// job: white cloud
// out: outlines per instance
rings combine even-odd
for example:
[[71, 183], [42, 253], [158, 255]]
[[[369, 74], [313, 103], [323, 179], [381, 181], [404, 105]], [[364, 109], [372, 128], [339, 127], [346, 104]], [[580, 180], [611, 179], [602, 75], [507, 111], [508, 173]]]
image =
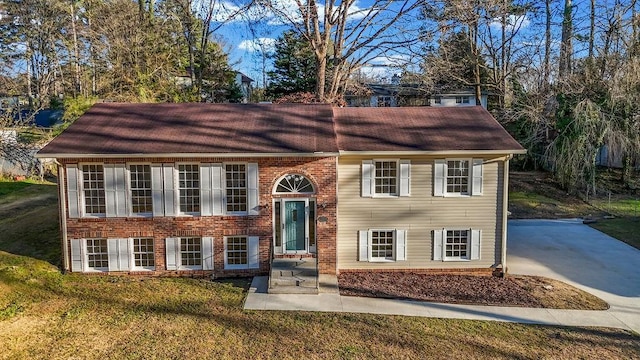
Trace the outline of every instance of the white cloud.
[[[529, 26], [531, 22], [526, 15], [509, 15], [506, 19], [506, 31], [511, 32], [515, 30], [519, 30], [525, 28]], [[493, 29], [500, 29], [502, 25], [502, 18], [494, 18], [490, 25]]]
[[251, 52], [259, 52], [263, 50], [266, 52], [270, 52], [274, 50], [275, 46], [276, 39], [270, 38], [258, 38], [250, 40], [243, 40], [238, 46], [239, 49], [244, 50]]

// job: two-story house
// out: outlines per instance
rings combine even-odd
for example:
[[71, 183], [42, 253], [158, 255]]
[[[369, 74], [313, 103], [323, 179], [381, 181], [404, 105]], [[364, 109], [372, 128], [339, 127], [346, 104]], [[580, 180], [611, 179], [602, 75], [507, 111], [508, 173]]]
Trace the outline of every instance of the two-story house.
[[490, 272], [505, 265], [507, 180], [509, 158], [525, 150], [481, 107], [449, 108], [420, 107], [402, 108], [333, 108], [329, 105], [259, 104], [107, 104], [97, 104], [38, 153], [40, 158], [55, 158], [58, 164], [60, 208], [64, 269], [76, 272], [119, 272], [152, 274], [236, 276], [266, 273], [272, 256], [316, 256], [321, 274], [345, 271], [403, 269], [451, 269]]

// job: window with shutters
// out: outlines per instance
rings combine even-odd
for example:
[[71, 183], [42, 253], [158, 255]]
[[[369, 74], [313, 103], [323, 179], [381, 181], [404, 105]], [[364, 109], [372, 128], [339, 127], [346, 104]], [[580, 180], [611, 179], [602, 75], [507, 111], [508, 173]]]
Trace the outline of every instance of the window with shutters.
[[247, 199], [248, 189], [246, 164], [225, 164], [226, 206], [226, 211], [229, 213], [246, 213], [248, 208]]
[[248, 268], [248, 238], [245, 236], [234, 236], [230, 237], [225, 237], [225, 247], [226, 255], [225, 268]]
[[84, 211], [86, 215], [91, 215], [104, 216], [106, 213], [105, 190], [104, 185], [104, 169], [102, 164], [85, 164], [81, 166], [82, 174], [82, 188], [84, 207]]
[[202, 257], [201, 238], [197, 237], [181, 237], [180, 240], [180, 265], [185, 268], [197, 269], [201, 268], [202, 264]]
[[371, 260], [394, 260], [394, 254], [395, 230], [371, 230]]
[[152, 214], [153, 210], [152, 202], [151, 167], [150, 165], [136, 165], [129, 165], [130, 181], [131, 211], [135, 215], [148, 215]]
[[138, 268], [151, 269], [155, 269], [154, 248], [154, 238], [133, 238], [133, 249], [134, 265]]
[[179, 193], [179, 208], [181, 213], [186, 214], [196, 214], [200, 212], [200, 181], [199, 166], [196, 164], [180, 164], [178, 167]]
[[470, 195], [470, 160], [466, 159], [463, 160], [459, 159], [446, 160], [446, 193], [451, 194]]
[[445, 243], [444, 242], [445, 250], [444, 248], [445, 254], [444, 260], [469, 260], [470, 240], [470, 230], [446, 230]]
[[86, 239], [86, 265], [88, 270], [106, 271], [109, 269], [108, 252], [107, 243], [107, 239]]
[[396, 160], [388, 161], [389, 160], [379, 161], [375, 160], [374, 163], [375, 168], [374, 173], [374, 179], [375, 183], [374, 188], [376, 195], [387, 195], [394, 196], [398, 194], [397, 190], [398, 178], [398, 165]]

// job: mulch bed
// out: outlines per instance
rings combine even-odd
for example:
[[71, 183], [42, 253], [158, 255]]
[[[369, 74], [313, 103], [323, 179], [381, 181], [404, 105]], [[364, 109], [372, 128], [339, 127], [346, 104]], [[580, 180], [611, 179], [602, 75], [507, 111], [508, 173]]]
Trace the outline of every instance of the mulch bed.
[[340, 295], [414, 300], [449, 303], [531, 307], [540, 308], [544, 306], [534, 297], [517, 283], [508, 277], [504, 278], [489, 276], [455, 275], [440, 274], [434, 275], [397, 272], [349, 272], [338, 275]]

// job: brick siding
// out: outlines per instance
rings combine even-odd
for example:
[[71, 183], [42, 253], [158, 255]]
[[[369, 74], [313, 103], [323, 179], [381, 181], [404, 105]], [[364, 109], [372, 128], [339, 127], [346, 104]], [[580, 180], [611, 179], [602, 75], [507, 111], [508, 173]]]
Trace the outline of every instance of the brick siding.
[[[316, 218], [327, 218], [326, 222], [317, 222], [316, 235], [317, 251], [320, 273], [336, 274], [336, 231], [337, 227], [336, 208], [336, 157], [274, 157], [272, 158], [165, 158], [143, 159], [136, 158], [116, 159], [61, 159], [63, 165], [86, 162], [109, 163], [166, 163], [183, 162], [206, 163], [245, 162], [258, 162], [259, 182], [259, 215], [249, 216], [189, 216], [169, 217], [91, 218], [69, 219], [67, 213], [67, 239], [92, 238], [116, 238], [149, 237], [154, 239], [155, 259], [155, 271], [130, 273], [135, 274], [179, 276], [206, 276], [211, 275], [219, 277], [265, 274], [269, 271], [270, 252], [273, 242], [273, 199], [280, 197], [290, 198], [295, 196], [272, 195], [273, 188], [280, 177], [291, 173], [302, 174], [312, 182], [316, 190], [315, 198], [317, 206]], [[167, 271], [165, 265], [165, 238], [182, 236], [214, 237], [214, 271]], [[232, 235], [259, 236], [259, 269], [224, 270], [224, 237]]]

